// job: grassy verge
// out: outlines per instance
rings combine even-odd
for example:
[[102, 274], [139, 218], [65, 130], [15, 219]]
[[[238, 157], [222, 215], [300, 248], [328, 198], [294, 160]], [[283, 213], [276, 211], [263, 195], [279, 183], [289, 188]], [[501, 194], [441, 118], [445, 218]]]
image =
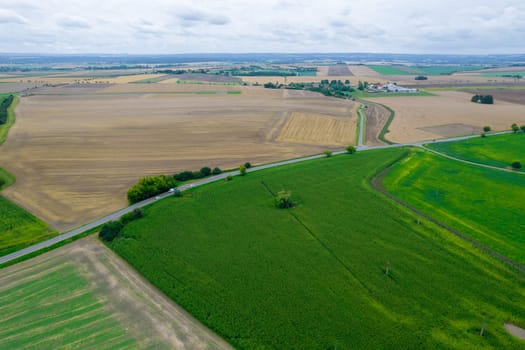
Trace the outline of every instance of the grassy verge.
[[[517, 348], [523, 345], [506, 333], [502, 326], [504, 321], [525, 324], [525, 305], [521, 302], [525, 289], [525, 280], [513, 270], [431, 222], [416, 223], [417, 217], [374, 191], [368, 183], [373, 176], [405, 154], [406, 149], [387, 149], [319, 159], [248, 174], [231, 182], [218, 182], [192, 190], [191, 195], [180, 198], [169, 197], [144, 209], [145, 217], [126, 226], [121, 236], [108, 245], [166, 294], [239, 349], [274, 348], [324, 349], [331, 348], [407, 348], [488, 349]], [[284, 189], [291, 191], [295, 207], [287, 210], [277, 209], [274, 203], [276, 193]], [[487, 323], [484, 337], [478, 335], [482, 323]]]
[[[11, 105], [8, 109], [8, 116], [6, 124], [0, 125], [0, 145], [4, 143], [7, 138], [8, 132], [11, 127], [15, 122], [15, 115], [14, 110], [19, 101], [19, 96], [15, 95], [15, 97]], [[0, 99], [5, 99], [10, 94], [2, 94], [1, 96], [0, 94]]]
[[516, 171], [525, 171], [525, 133], [520, 132], [514, 134], [492, 135], [482, 138], [474, 138], [457, 142], [437, 143], [428, 144], [425, 146], [439, 152], [447, 154], [457, 158], [466, 160], [477, 163], [489, 165], [502, 168], [511, 168], [511, 162], [520, 161], [524, 166]]
[[386, 139], [385, 135], [389, 132], [389, 128], [395, 116], [395, 111], [389, 107], [385, 105], [374, 102], [375, 103], [382, 106], [390, 112], [390, 115], [384, 125], [381, 131], [378, 136], [378, 139], [388, 144], [396, 144]]
[[384, 185], [389, 192], [429, 215], [456, 229], [497, 252], [525, 265], [525, 241], [523, 237], [525, 226], [523, 216], [525, 205], [521, 199], [525, 185], [525, 176], [471, 165], [451, 160], [423, 151], [417, 151], [401, 163], [392, 168], [391, 172], [384, 178]]

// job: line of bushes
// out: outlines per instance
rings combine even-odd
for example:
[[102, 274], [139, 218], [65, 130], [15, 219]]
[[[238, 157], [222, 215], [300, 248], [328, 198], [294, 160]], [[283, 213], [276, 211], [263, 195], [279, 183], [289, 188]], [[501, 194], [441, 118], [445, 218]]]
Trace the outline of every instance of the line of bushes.
[[493, 96], [491, 95], [475, 95], [471, 98], [471, 102], [479, 103], [484, 104], [492, 104], [494, 103]]
[[136, 203], [162, 193], [166, 192], [177, 185], [177, 182], [182, 182], [207, 177], [213, 175], [217, 175], [222, 173], [221, 168], [215, 167], [213, 170], [209, 167], [204, 167], [197, 171], [184, 171], [171, 176], [167, 175], [149, 176], [139, 179], [138, 182], [127, 191], [127, 196], [128, 200], [131, 204]]
[[11, 105], [14, 99], [14, 97], [13, 95], [9, 95], [6, 99], [4, 99], [0, 105], [0, 125], [2, 125], [6, 123], [8, 118], [8, 109]]
[[99, 232], [99, 237], [106, 242], [110, 242], [119, 236], [122, 230], [126, 225], [132, 221], [136, 220], [143, 217], [143, 213], [141, 209], [137, 208], [130, 212], [125, 214], [117, 221], [112, 221], [108, 222], [102, 226]]

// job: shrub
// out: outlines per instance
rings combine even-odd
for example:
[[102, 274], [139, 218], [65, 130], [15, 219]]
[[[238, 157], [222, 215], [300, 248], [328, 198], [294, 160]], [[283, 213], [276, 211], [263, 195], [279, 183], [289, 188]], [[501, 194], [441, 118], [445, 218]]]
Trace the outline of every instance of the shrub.
[[145, 177], [139, 180], [136, 185], [130, 188], [127, 193], [128, 201], [131, 203], [135, 203], [140, 201], [154, 196], [161, 193], [168, 191], [170, 188], [175, 187], [176, 183], [175, 178], [164, 175], [160, 175], [158, 176], [153, 176]]
[[294, 206], [294, 204], [291, 199], [291, 191], [290, 191], [283, 190], [278, 192], [276, 198], [275, 197], [276, 206], [281, 209], [290, 208]]
[[212, 170], [212, 174], [215, 175], [217, 175], [222, 173], [222, 170], [220, 168], [216, 167]]
[[517, 169], [521, 169], [522, 166], [520, 162], [518, 161], [516, 161], [511, 164], [512, 168]]
[[229, 175], [225, 178], [225, 181], [232, 181], [233, 180], [233, 176]]
[[200, 173], [205, 177], [211, 175], [212, 171], [211, 168], [207, 167], [204, 167], [200, 169]]
[[193, 172], [189, 171], [184, 171], [180, 173], [174, 175], [174, 178], [178, 181], [185, 181], [193, 179]]
[[125, 226], [126, 225], [130, 222], [138, 219], [143, 217], [143, 213], [141, 209], [139, 208], [137, 208], [130, 212], [125, 214], [120, 218], [120, 222]]
[[420, 75], [418, 76], [417, 77], [416, 75], [415, 80], [428, 80], [428, 77]]
[[332, 153], [334, 153], [330, 150], [326, 150], [322, 152], [326, 155], [327, 158], [332, 156]]
[[489, 126], [484, 126], [483, 128], [484, 132], [490, 132], [491, 131], [491, 127]]
[[246, 167], [245, 165], [241, 165], [239, 168], [239, 171], [241, 176], [245, 176], [246, 174]]
[[525, 125], [521, 125], [520, 128], [524, 133], [525, 131]]
[[110, 221], [102, 226], [99, 233], [99, 237], [103, 240], [107, 242], [110, 242], [119, 236], [120, 233], [124, 226], [121, 222], [117, 221]]
[[511, 125], [511, 128], [514, 133], [518, 132], [520, 128], [519, 129], [518, 125], [515, 123]]
[[179, 198], [183, 196], [183, 194], [180, 190], [176, 189], [173, 192], [173, 196]]
[[199, 171], [195, 171], [193, 172], [192, 173], [193, 179], [199, 179], [205, 177], [205, 175]]
[[486, 137], [486, 135], [483, 131], [483, 133], [481, 133], [481, 137], [484, 138]]
[[474, 95], [471, 99], [472, 102], [484, 104], [493, 104], [493, 96], [491, 95]]
[[246, 162], [244, 165], [246, 168], [247, 169], [251, 168], [252, 166], [250, 162]]
[[350, 145], [346, 147], [346, 150], [348, 154], [354, 154], [356, 151], [356, 147], [352, 145]]

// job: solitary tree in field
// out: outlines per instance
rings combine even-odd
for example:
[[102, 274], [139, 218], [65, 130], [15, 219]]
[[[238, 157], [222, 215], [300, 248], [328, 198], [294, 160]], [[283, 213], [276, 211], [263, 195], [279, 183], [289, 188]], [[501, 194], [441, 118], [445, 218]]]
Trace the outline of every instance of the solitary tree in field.
[[512, 131], [515, 133], [519, 131], [520, 129], [516, 123], [515, 123], [511, 125]]
[[484, 126], [483, 128], [484, 132], [490, 132], [491, 131], [491, 127], [489, 126]]
[[512, 168], [517, 169], [521, 169], [522, 166], [520, 162], [518, 161], [516, 161], [511, 164]]
[[354, 154], [356, 151], [356, 147], [352, 145], [350, 145], [346, 147], [346, 150], [348, 154]]
[[281, 209], [291, 208], [294, 204], [291, 199], [291, 191], [282, 190], [278, 192], [275, 201], [276, 199], [276, 206]]

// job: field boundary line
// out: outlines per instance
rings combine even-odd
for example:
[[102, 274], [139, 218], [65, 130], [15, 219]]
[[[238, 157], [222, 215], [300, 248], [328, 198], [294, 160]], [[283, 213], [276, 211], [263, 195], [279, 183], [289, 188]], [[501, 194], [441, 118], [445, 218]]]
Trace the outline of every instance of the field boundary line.
[[518, 174], [525, 175], [525, 172], [518, 171], [510, 169], [503, 168], [490, 165], [471, 161], [464, 159], [458, 158], [432, 149], [427, 147], [424, 145], [420, 145], [419, 147], [427, 151], [448, 159], [460, 162], [467, 164], [499, 171]]
[[382, 104], [368, 100], [363, 100], [365, 103], [378, 105], [381, 106], [386, 109], [390, 112], [390, 114], [382, 129], [377, 138], [388, 145], [393, 145], [397, 143], [388, 140], [385, 136], [389, 131], [389, 128], [394, 119], [395, 115], [395, 111], [389, 107], [383, 104]]
[[446, 230], [465, 241], [471, 244], [476, 248], [503, 263], [512, 267], [525, 274], [525, 266], [517, 262], [481, 243], [469, 236], [445, 224], [431, 216], [400, 199], [400, 198], [388, 192], [382, 183], [383, 178], [392, 170], [392, 166], [396, 164], [400, 159], [399, 159], [388, 166], [372, 178], [370, 181], [371, 187], [387, 198], [398, 204], [419, 216], [426, 219], [440, 227]]

